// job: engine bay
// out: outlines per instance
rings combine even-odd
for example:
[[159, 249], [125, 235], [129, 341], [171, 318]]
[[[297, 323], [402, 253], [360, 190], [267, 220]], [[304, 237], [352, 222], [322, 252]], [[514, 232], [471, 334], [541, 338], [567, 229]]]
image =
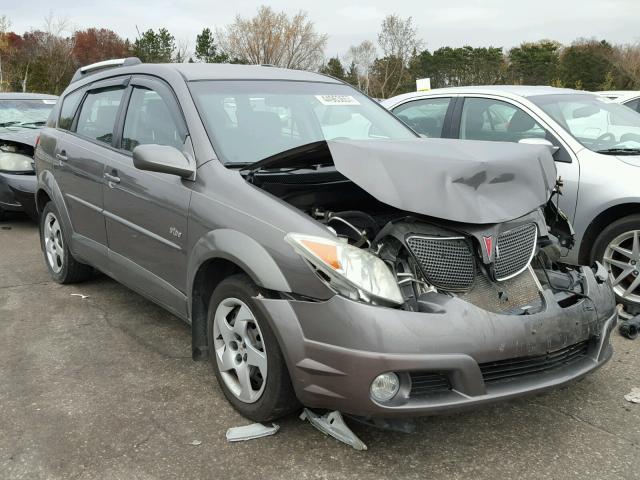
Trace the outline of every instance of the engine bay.
[[279, 168], [252, 173], [250, 182], [302, 211], [323, 225], [345, 243], [368, 251], [383, 260], [394, 275], [404, 298], [403, 309], [414, 311], [431, 311], [438, 296], [457, 297], [493, 313], [516, 315], [535, 313], [544, 308], [542, 290], [551, 289], [562, 306], [573, 305], [583, 297], [580, 271], [561, 262], [561, 247], [572, 241], [572, 231], [569, 223], [551, 200], [546, 208], [539, 208], [520, 218], [496, 224], [469, 224], [434, 218], [403, 211], [380, 202], [330, 166], [318, 166], [306, 168]]

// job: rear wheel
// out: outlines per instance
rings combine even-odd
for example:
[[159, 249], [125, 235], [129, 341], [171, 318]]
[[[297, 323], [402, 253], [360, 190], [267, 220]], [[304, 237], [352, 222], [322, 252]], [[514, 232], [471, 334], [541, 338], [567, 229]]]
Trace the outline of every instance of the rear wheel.
[[592, 259], [600, 261], [609, 272], [612, 285], [618, 301], [622, 303], [630, 314], [637, 315], [640, 311], [640, 215], [632, 215], [618, 220], [606, 227], [597, 238], [594, 244]]
[[209, 304], [208, 321], [208, 341], [210, 348], [210, 356], [219, 385], [229, 402], [244, 416], [254, 421], [261, 422], [272, 420], [290, 413], [299, 407], [278, 342], [269, 324], [258, 309], [254, 299], [259, 293], [256, 285], [246, 275], [236, 275], [223, 280], [214, 291]]
[[40, 230], [41, 244], [47, 267], [53, 280], [62, 284], [75, 283], [83, 281], [90, 278], [94, 270], [89, 266], [78, 262], [72, 255], [68, 247], [66, 236], [61, 223], [59, 214], [54, 204], [50, 201], [44, 208], [40, 217]]

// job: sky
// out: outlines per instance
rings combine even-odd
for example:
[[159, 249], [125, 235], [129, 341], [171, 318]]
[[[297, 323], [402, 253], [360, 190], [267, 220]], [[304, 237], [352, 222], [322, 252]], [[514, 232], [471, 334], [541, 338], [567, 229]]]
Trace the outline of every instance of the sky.
[[140, 31], [165, 27], [181, 42], [188, 41], [192, 51], [196, 36], [205, 26], [214, 29], [232, 22], [236, 15], [247, 17], [254, 15], [259, 5], [267, 4], [276, 10], [292, 14], [300, 10], [306, 11], [318, 31], [328, 35], [326, 56], [343, 55], [350, 45], [357, 44], [366, 39], [375, 41], [383, 17], [392, 13], [405, 17], [412, 16], [425, 48], [433, 50], [446, 45], [455, 47], [464, 45], [512, 47], [522, 42], [550, 38], [566, 44], [580, 37], [604, 38], [613, 43], [640, 43], [640, 0], [439, 0], [362, 0], [354, 2], [346, 0], [297, 1], [293, 0], [257, 1], [184, 0], [175, 2], [164, 0], [109, 0], [80, 2], [67, 0], [45, 0], [13, 1], [5, 0], [0, 11], [0, 15], [7, 15], [12, 23], [12, 29], [19, 33], [40, 27], [49, 13], [58, 18], [65, 18], [74, 29], [93, 27], [112, 29], [124, 38], [136, 38], [136, 26]]

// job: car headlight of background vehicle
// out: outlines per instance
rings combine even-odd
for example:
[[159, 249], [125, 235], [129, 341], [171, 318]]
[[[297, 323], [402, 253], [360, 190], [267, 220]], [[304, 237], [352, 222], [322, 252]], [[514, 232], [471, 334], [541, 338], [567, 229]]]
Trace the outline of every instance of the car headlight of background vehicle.
[[17, 153], [2, 151], [0, 149], [0, 171], [4, 172], [19, 173], [24, 173], [33, 172], [33, 160], [31, 157]]
[[328, 278], [331, 286], [342, 295], [355, 300], [400, 305], [404, 300], [393, 274], [384, 261], [365, 250], [353, 246], [339, 240], [294, 233], [290, 233], [285, 236], [285, 240], [292, 245], [295, 250]]

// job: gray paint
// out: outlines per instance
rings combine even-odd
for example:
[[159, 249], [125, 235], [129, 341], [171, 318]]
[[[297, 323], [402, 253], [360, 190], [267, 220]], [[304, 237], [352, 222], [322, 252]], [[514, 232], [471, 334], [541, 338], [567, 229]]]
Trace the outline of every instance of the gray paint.
[[[202, 347], [203, 317], [194, 317], [194, 282], [200, 268], [213, 258], [233, 262], [272, 294], [259, 300], [264, 316], [273, 327], [285, 357], [298, 396], [304, 403], [356, 413], [413, 414], [443, 411], [541, 390], [580, 376], [604, 363], [611, 353], [607, 334], [615, 319], [609, 286], [596, 284], [591, 270], [584, 270], [588, 292], [597, 310], [584, 308], [583, 302], [566, 309], [550, 308], [530, 318], [489, 315], [459, 300], [445, 303], [446, 314], [413, 313], [352, 302], [335, 295], [283, 238], [288, 231], [328, 237], [332, 235], [325, 227], [294, 207], [246, 182], [238, 171], [225, 168], [217, 159], [186, 86], [185, 78], [264, 78], [337, 82], [321, 75], [261, 67], [193, 65], [142, 65], [104, 70], [73, 83], [65, 93], [120, 76], [163, 78], [174, 94], [189, 132], [183, 153], [194, 157], [197, 168], [193, 179], [136, 169], [131, 154], [58, 129], [53, 121], [44, 130], [35, 157], [41, 195], [47, 194], [57, 205], [72, 253], [193, 324], [194, 347]], [[563, 345], [599, 331], [602, 355], [544, 380], [532, 378], [505, 391], [484, 393], [478, 379], [477, 360], [546, 352], [550, 344]], [[456, 370], [456, 379], [469, 395], [439, 404], [415, 404], [396, 409], [382, 409], [368, 400], [369, 381], [376, 375], [390, 369], [423, 368], [433, 366]], [[534, 152], [544, 166], [546, 160], [538, 148], [518, 146], [520, 152]], [[357, 160], [337, 161], [337, 167], [357, 170]], [[538, 206], [542, 186], [535, 196], [517, 207]], [[495, 173], [499, 166], [477, 162], [477, 166]], [[436, 199], [423, 192], [414, 205]], [[547, 333], [529, 337], [538, 323]], [[475, 163], [472, 155], [464, 149], [466, 165]], [[380, 159], [376, 160], [389, 172], [393, 168]], [[527, 169], [514, 172], [533, 178]], [[408, 182], [408, 176], [400, 175], [397, 181]], [[451, 187], [470, 189], [468, 183]], [[418, 159], [406, 160], [416, 167]], [[444, 157], [446, 147], [437, 147]], [[355, 181], [365, 181], [359, 172]], [[435, 183], [425, 175], [423, 182]], [[460, 167], [459, 176], [468, 177]], [[314, 301], [292, 300], [307, 297]], [[401, 339], [394, 331], [405, 332]], [[550, 175], [546, 166], [540, 172]]]
[[457, 141], [445, 139], [416, 139], [401, 141], [378, 140], [374, 141], [327, 141], [337, 170], [379, 200], [402, 210], [458, 222], [481, 224], [505, 222], [525, 215], [548, 201], [556, 180], [556, 168], [547, 148], [542, 147], [474, 141]]

